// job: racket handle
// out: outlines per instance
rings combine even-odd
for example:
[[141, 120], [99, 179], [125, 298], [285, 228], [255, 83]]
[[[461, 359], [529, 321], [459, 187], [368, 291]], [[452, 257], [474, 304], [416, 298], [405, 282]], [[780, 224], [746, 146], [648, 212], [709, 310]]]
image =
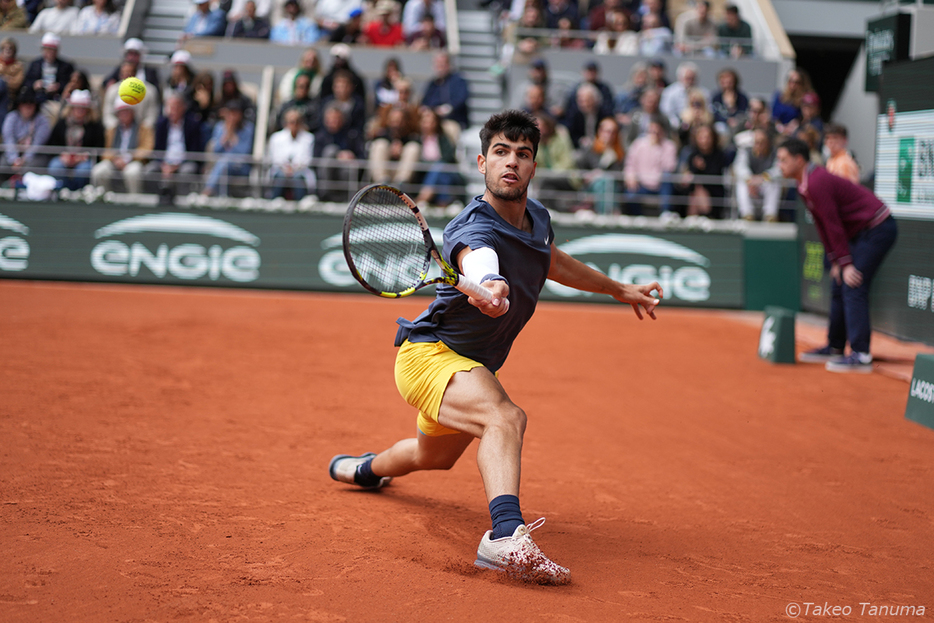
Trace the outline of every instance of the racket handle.
[[458, 290], [475, 299], [487, 301], [492, 301], [492, 292], [488, 289], [461, 276], [455, 286]]

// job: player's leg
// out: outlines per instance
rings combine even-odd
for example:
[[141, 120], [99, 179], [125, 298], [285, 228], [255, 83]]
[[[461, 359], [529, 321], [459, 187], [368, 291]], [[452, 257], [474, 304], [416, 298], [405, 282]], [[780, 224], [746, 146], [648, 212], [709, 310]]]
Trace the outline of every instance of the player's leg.
[[473, 436], [465, 433], [449, 434], [438, 436], [429, 436], [419, 431], [418, 437], [401, 440], [374, 458], [371, 465], [372, 472], [381, 476], [398, 477], [415, 471], [451, 469], [473, 440]]

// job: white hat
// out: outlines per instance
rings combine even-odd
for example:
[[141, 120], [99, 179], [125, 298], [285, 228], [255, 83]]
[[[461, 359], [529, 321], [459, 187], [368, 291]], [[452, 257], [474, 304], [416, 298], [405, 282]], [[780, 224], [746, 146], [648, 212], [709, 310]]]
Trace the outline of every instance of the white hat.
[[193, 4], [198, 5], [200, 5], [210, 1], [211, 0], [193, 0]]
[[351, 54], [351, 48], [347, 44], [341, 43], [337, 43], [330, 48], [330, 54], [333, 56], [342, 58], [346, 60], [350, 58]]
[[178, 50], [171, 56], [171, 64], [188, 64], [191, 60], [191, 54], [186, 50]]
[[133, 109], [132, 105], [124, 101], [118, 96], [115, 103], [114, 109], [114, 113], [118, 112], [125, 109]]
[[91, 105], [91, 94], [89, 90], [73, 90], [67, 103], [74, 107], [82, 107], [89, 108]]
[[41, 47], [51, 47], [58, 48], [61, 40], [59, 36], [51, 32], [46, 32], [41, 39]]
[[124, 46], [124, 50], [133, 50], [141, 52], [145, 50], [145, 46], [142, 40], [138, 38], [130, 38], [125, 41]]
[[380, 0], [376, 3], [374, 11], [378, 14], [391, 14], [395, 12], [396, 8], [396, 2], [393, 0]]

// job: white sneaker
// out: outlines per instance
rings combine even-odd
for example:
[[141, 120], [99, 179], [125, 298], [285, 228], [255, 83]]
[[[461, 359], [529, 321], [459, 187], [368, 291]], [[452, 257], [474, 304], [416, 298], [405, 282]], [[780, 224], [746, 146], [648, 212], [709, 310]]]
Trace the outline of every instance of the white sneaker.
[[541, 518], [531, 524], [518, 526], [511, 537], [506, 537], [494, 540], [490, 539], [492, 530], [486, 532], [478, 548], [475, 566], [505, 572], [511, 576], [531, 583], [560, 585], [571, 583], [570, 570], [555, 563], [545, 556], [531, 538], [530, 533], [544, 523], [545, 518]]
[[355, 481], [355, 476], [357, 467], [369, 459], [377, 455], [371, 452], [360, 456], [343, 455], [338, 455], [332, 458], [329, 465], [329, 473], [332, 479], [349, 484], [360, 486], [365, 489], [378, 489], [388, 485], [392, 478], [390, 477], [382, 477], [376, 485], [366, 486], [358, 485]]

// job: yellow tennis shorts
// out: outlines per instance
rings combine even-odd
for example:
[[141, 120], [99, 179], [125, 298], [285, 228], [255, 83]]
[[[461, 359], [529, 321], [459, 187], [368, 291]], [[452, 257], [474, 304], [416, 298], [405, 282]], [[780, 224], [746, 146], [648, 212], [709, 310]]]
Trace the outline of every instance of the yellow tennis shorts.
[[407, 340], [399, 347], [395, 364], [395, 380], [402, 397], [411, 405], [419, 410], [417, 424], [419, 431], [428, 436], [438, 436], [458, 433], [458, 431], [445, 427], [438, 423], [438, 416], [444, 393], [453, 375], [460, 371], [469, 371], [483, 364], [457, 354], [442, 342], [424, 342], [412, 343]]

